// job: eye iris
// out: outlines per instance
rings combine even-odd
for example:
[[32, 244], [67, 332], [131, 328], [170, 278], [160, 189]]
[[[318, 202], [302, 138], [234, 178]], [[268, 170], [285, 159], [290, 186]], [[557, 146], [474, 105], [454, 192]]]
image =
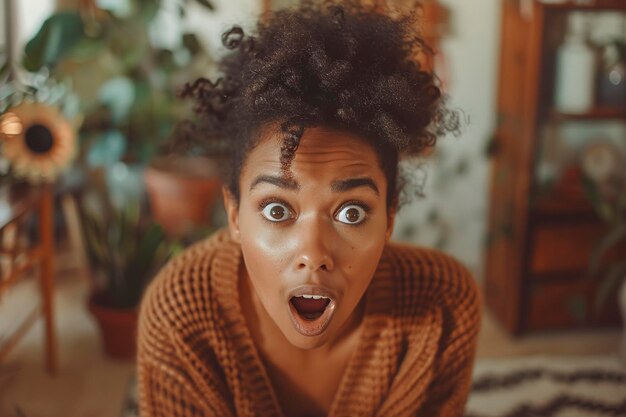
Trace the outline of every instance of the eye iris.
[[280, 206], [273, 206], [270, 211], [270, 215], [275, 219], [282, 219], [284, 215], [284, 208]]
[[351, 208], [346, 211], [346, 219], [350, 222], [355, 222], [359, 220], [360, 214], [357, 208]]

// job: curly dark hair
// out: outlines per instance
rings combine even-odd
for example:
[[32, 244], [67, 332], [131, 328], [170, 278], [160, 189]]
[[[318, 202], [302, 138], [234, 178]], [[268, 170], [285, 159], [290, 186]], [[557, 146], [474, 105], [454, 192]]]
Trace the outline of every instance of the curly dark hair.
[[380, 163], [388, 181], [387, 205], [397, 204], [403, 181], [398, 178], [398, 164], [401, 157], [418, 155], [425, 147], [434, 145], [437, 138], [449, 131], [458, 132], [459, 120], [457, 113], [447, 108], [436, 76], [422, 67], [416, 58], [418, 53], [430, 52], [416, 27], [416, 9], [392, 17], [356, 0], [342, 1], [328, 0], [319, 2], [305, 1], [298, 6], [267, 14], [257, 24], [255, 36], [246, 35], [240, 26], [233, 26], [222, 34], [222, 44], [231, 50], [218, 61], [218, 69], [224, 75], [213, 82], [205, 77], [185, 85], [180, 94], [195, 100], [194, 109], [202, 121], [195, 124], [197, 135], [203, 141], [227, 139], [230, 161], [230, 173], [227, 184], [236, 201], [239, 201], [239, 175], [247, 154], [256, 144], [262, 129], [272, 124], [280, 126], [280, 133], [284, 135], [280, 158], [283, 170], [287, 174], [305, 128], [313, 126], [341, 129], [357, 134], [374, 147], [381, 159]]

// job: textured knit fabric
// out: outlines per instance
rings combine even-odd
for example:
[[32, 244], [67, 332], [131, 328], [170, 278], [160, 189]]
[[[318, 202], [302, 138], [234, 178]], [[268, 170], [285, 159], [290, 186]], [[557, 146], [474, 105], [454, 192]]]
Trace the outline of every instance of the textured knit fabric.
[[[329, 413], [330, 417], [391, 416], [457, 417], [462, 415], [469, 391], [481, 311], [480, 295], [473, 278], [462, 265], [449, 256], [436, 250], [390, 242], [385, 248], [376, 272], [367, 291], [362, 334], [341, 381]], [[239, 301], [238, 286], [238, 268], [243, 267], [240, 245], [229, 239], [228, 231], [224, 229], [187, 249], [168, 264], [148, 287], [141, 305], [138, 344], [139, 400], [141, 417], [241, 416], [276, 417], [284, 415], [245, 321]]]

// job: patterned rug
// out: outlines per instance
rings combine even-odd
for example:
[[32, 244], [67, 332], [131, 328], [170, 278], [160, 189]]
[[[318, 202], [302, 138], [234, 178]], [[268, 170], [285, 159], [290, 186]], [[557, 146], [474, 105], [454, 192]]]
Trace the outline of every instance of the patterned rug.
[[[617, 356], [597, 357], [561, 357], [533, 356], [533, 357], [480, 360], [476, 363], [471, 394], [467, 405], [465, 417], [589, 417], [626, 416], [626, 365], [619, 360]], [[136, 381], [133, 377], [129, 384], [128, 396], [121, 417], [138, 417]]]
[[477, 362], [474, 373], [472, 390], [466, 409], [466, 417], [591, 417], [626, 416], [626, 365], [619, 360], [617, 356], [599, 357], [561, 357], [536, 356], [532, 357], [482, 360]]

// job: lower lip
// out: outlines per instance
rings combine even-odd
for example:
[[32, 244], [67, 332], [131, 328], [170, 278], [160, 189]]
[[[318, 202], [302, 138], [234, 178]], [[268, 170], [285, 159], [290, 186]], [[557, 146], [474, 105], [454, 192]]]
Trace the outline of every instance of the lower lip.
[[306, 320], [300, 316], [296, 309], [290, 301], [288, 301], [290, 317], [295, 328], [299, 333], [305, 336], [315, 336], [321, 334], [329, 325], [335, 311], [335, 302], [331, 300], [320, 317], [314, 320]]

